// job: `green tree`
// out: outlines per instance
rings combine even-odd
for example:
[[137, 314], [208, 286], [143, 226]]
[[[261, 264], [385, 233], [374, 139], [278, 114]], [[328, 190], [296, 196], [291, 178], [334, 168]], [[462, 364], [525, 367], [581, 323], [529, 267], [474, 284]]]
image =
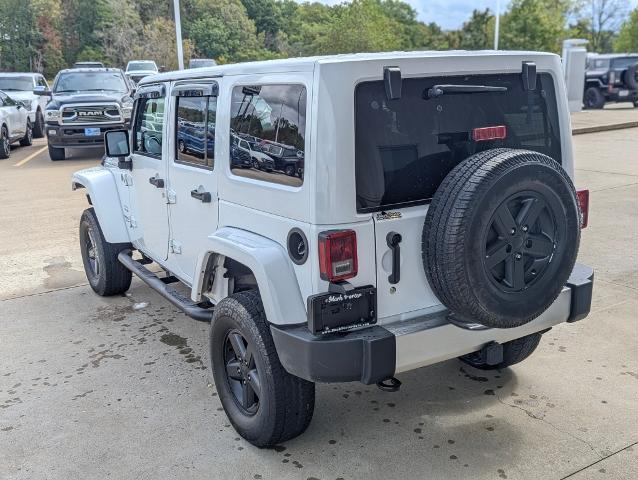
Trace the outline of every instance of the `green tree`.
[[106, 10], [96, 27], [95, 38], [99, 43], [104, 56], [110, 65], [124, 67], [128, 61], [134, 59], [139, 44], [143, 26], [137, 10], [130, 0], [106, 0]]
[[472, 13], [471, 17], [464, 23], [459, 32], [459, 43], [458, 48], [472, 50], [488, 49], [492, 47], [492, 41], [494, 16], [489, 9], [481, 10], [474, 9]]
[[[134, 52], [134, 56], [145, 59], [154, 59], [158, 64], [163, 66], [169, 70], [176, 70], [178, 67], [176, 42], [175, 31], [175, 24], [172, 20], [162, 17], [157, 17], [148, 24], [143, 27], [139, 42], [137, 44]], [[191, 57], [194, 49], [191, 39], [184, 39], [183, 44], [184, 61], [187, 63]]]
[[35, 68], [34, 61], [38, 39], [38, 34], [35, 17], [31, 2], [23, 0], [3, 0], [0, 4], [0, 65], [4, 70], [25, 71], [30, 71]]
[[200, 0], [194, 4], [197, 15], [195, 19], [191, 11], [191, 19], [187, 27], [188, 36], [195, 44], [197, 53], [206, 57], [214, 58], [223, 63], [251, 60], [272, 56], [264, 49], [263, 34], [258, 36], [254, 22], [248, 17], [245, 7], [239, 0]]
[[561, 43], [564, 37], [567, 15], [571, 6], [571, 2], [556, 0], [512, 0], [509, 10], [502, 17], [500, 48], [516, 50], [535, 50], [557, 52], [561, 51]]
[[635, 8], [630, 14], [626, 21], [622, 25], [618, 36], [614, 44], [614, 48], [616, 52], [638, 52], [638, 8]]

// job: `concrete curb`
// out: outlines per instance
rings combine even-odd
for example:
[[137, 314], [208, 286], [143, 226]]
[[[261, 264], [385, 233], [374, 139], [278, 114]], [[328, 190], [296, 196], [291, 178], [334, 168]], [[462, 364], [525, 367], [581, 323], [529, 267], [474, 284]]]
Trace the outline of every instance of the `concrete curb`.
[[591, 126], [574, 128], [572, 130], [572, 135], [586, 134], [591, 133], [600, 132], [623, 129], [633, 128], [638, 127], [638, 121], [629, 121], [631, 122], [626, 122], [611, 124], [607, 124]]

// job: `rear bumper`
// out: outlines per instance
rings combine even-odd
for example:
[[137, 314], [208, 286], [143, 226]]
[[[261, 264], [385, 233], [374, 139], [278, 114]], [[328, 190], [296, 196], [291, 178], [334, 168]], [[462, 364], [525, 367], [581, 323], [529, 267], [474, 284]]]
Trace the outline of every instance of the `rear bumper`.
[[[104, 133], [110, 130], [128, 129], [130, 123], [126, 122], [127, 123], [109, 124], [105, 125], [103, 124], [75, 126], [71, 125], [46, 124], [46, 132], [48, 143], [51, 147], [58, 148], [81, 147], [85, 148], [92, 147], [101, 147], [104, 143]], [[100, 135], [88, 136], [84, 133], [86, 128], [100, 128]]]
[[638, 90], [629, 90], [626, 88], [616, 88], [611, 91], [607, 93], [606, 96], [607, 100], [617, 102], [633, 102], [638, 101]]
[[557, 299], [544, 313], [528, 324], [513, 329], [490, 329], [479, 326], [460, 327], [450, 322], [447, 311], [440, 311], [405, 321], [378, 325], [346, 333], [334, 333], [318, 336], [312, 335], [306, 326], [282, 327], [271, 325], [271, 331], [280, 361], [289, 373], [311, 381], [324, 382], [338, 382], [359, 381], [365, 384], [372, 384], [390, 377], [397, 373], [433, 364], [480, 350], [485, 345], [492, 342], [503, 343], [537, 332], [543, 331], [563, 322], [574, 322], [585, 318], [590, 311], [594, 272], [590, 267], [577, 264], [567, 284]]

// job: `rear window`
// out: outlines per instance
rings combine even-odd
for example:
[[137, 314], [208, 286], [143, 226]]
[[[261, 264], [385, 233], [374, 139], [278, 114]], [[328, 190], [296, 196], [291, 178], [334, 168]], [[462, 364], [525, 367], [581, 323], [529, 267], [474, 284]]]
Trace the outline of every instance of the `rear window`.
[[[502, 147], [534, 150], [561, 161], [560, 139], [555, 91], [552, 77], [548, 73], [538, 74], [536, 90], [524, 91], [520, 74], [484, 75], [403, 79], [401, 99], [388, 101], [383, 81], [364, 82], [357, 86], [355, 92], [355, 151], [357, 198], [357, 211], [364, 212], [428, 202], [446, 175], [458, 164], [472, 154], [489, 149]], [[481, 85], [506, 88], [506, 91], [474, 93], [446, 93], [435, 98], [428, 98], [427, 91], [436, 85]], [[472, 135], [473, 129], [505, 125], [508, 134], [503, 140], [474, 141]]]

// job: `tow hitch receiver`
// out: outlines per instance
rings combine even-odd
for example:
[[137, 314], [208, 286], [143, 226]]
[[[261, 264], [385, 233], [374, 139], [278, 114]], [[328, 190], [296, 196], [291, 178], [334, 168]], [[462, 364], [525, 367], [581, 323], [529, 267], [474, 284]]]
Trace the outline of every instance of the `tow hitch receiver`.
[[500, 344], [495, 342], [491, 342], [482, 347], [482, 349], [476, 353], [480, 356], [480, 361], [487, 365], [492, 366], [500, 364], [503, 362], [503, 346]]
[[381, 390], [387, 392], [395, 392], [399, 391], [402, 383], [396, 377], [391, 377], [384, 380], [377, 382], [377, 387]]

